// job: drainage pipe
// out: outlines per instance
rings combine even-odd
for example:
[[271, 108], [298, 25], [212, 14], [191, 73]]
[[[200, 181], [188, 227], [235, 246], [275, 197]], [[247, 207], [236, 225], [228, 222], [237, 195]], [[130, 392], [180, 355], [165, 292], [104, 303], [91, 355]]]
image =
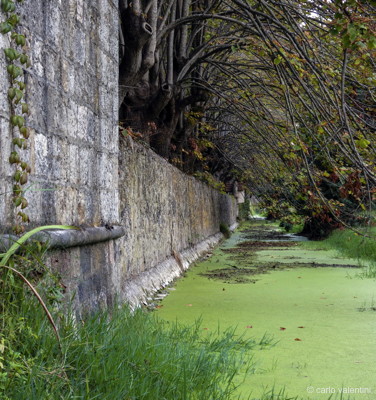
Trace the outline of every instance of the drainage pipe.
[[[75, 247], [94, 244], [119, 238], [125, 235], [125, 228], [122, 226], [105, 226], [101, 227], [80, 228], [69, 230], [54, 230], [42, 231], [32, 236], [26, 243], [37, 241], [48, 244], [50, 249]], [[8, 234], [10, 235], [0, 235], [0, 252], [6, 252], [19, 238], [16, 236]]]

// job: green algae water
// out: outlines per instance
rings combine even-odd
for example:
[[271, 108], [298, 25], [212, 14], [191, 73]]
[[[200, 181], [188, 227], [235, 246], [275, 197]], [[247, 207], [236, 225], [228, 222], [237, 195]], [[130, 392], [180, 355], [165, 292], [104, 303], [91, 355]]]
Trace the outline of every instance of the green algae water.
[[268, 394], [284, 392], [287, 399], [296, 396], [300, 399], [357, 399], [376, 400], [376, 280], [359, 278], [359, 269], [355, 268], [354, 261], [339, 256], [333, 251], [307, 249], [295, 243], [275, 242], [254, 239], [257, 229], [265, 229], [262, 225], [252, 228], [253, 242], [249, 240], [247, 229], [237, 232], [208, 258], [194, 266], [176, 284], [170, 295], [165, 298], [158, 308], [158, 315], [165, 320], [189, 324], [201, 319], [203, 333], [220, 329], [224, 331], [229, 327], [236, 327], [238, 334], [258, 340], [263, 337], [276, 344], [272, 346], [260, 347], [252, 351], [254, 367], [246, 376], [238, 391], [241, 399], [260, 399]]

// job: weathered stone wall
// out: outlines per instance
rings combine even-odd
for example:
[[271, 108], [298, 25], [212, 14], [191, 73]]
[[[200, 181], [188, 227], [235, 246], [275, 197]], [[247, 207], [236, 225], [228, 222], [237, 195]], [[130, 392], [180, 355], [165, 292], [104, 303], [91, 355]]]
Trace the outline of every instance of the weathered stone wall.
[[234, 227], [237, 215], [237, 205], [234, 197], [222, 194], [199, 181], [184, 174], [153, 152], [128, 138], [120, 140], [119, 169], [120, 224], [125, 230], [125, 235], [118, 239], [64, 250], [54, 251], [50, 254], [49, 263], [57, 270], [61, 271], [63, 277], [62, 281], [70, 293], [76, 292], [75, 302], [80, 308], [91, 309], [101, 306], [111, 306], [115, 301], [128, 302], [134, 305], [148, 301], [153, 293], [171, 282], [223, 237], [219, 232], [220, 222]]
[[[31, 147], [25, 158], [30, 160], [32, 171], [30, 189], [26, 192], [30, 205], [27, 211], [34, 225], [51, 223], [72, 224], [97, 224], [118, 222], [118, 193], [117, 189], [118, 149], [117, 121], [118, 117], [117, 77], [118, 71], [118, 24], [117, 1], [113, 0], [27, 0], [19, 6], [23, 23], [21, 30], [26, 35], [32, 66], [25, 71], [24, 78], [27, 85], [26, 101], [31, 112], [26, 124], [32, 128]], [[7, 98], [8, 81], [4, 53], [0, 51], [0, 192], [2, 196], [0, 204], [0, 222], [2, 226], [10, 226], [13, 218], [11, 204], [11, 177], [15, 172], [7, 161], [11, 150], [11, 133], [9, 129], [9, 108]], [[0, 34], [0, 48], [10, 47], [7, 37]]]
[[[190, 177], [186, 176], [151, 151], [129, 140], [118, 141], [118, 19], [117, 0], [27, 0], [20, 6], [23, 16], [22, 30], [26, 33], [32, 66], [26, 70], [24, 79], [27, 84], [26, 102], [30, 105], [31, 113], [26, 123], [32, 128], [31, 146], [26, 152], [32, 168], [31, 183], [27, 195], [30, 205], [27, 209], [33, 226], [48, 224], [67, 224], [82, 227], [108, 227], [110, 233], [112, 225], [122, 225], [126, 232], [123, 237], [94, 243], [50, 251], [47, 264], [60, 272], [69, 293], [76, 293], [75, 302], [81, 310], [112, 305], [115, 299], [137, 303], [146, 299], [148, 294], [171, 281], [220, 238], [219, 229], [220, 221], [232, 226], [235, 222], [237, 208], [233, 198], [221, 194]], [[0, 51], [0, 229], [3, 233], [10, 230], [13, 218], [11, 203], [13, 171], [7, 160], [11, 151], [11, 135], [7, 97], [8, 79], [6, 75], [4, 53]], [[0, 34], [0, 48], [9, 47], [6, 37]], [[87, 229], [83, 234], [90, 235]]]
[[155, 153], [128, 138], [120, 141], [119, 181], [121, 225], [125, 227], [125, 236], [119, 239], [120, 245], [120, 275], [124, 278], [121, 284], [123, 295], [128, 299], [135, 297], [128, 281], [136, 276], [144, 277], [142, 286], [159, 287], [174, 279], [179, 273], [179, 258], [185, 268], [223, 236], [218, 234], [221, 222], [233, 227], [236, 222], [237, 206], [234, 198], [220, 193], [190, 176], [184, 174]]
[[[159, 264], [175, 251], [179, 251], [193, 246], [209, 237], [218, 233], [221, 221], [231, 226], [237, 218], [233, 213], [237, 207], [232, 207], [232, 199], [228, 196], [222, 194], [190, 176], [187, 176], [150, 150], [126, 138], [120, 142], [120, 161], [119, 165], [121, 225], [125, 227], [126, 234], [123, 238], [124, 256], [124, 263], [122, 267], [132, 275], [145, 271], [151, 266]], [[224, 210], [231, 210], [227, 214]]]

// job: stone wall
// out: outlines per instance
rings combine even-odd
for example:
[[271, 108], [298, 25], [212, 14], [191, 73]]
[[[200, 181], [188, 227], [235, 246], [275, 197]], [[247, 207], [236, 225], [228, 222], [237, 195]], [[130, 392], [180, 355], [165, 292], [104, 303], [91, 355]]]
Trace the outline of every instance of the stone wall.
[[135, 297], [142, 298], [130, 282], [136, 275], [142, 282], [141, 287], [152, 289], [160, 287], [168, 283], [181, 273], [181, 267], [185, 268], [221, 239], [222, 235], [218, 234], [221, 222], [231, 227], [236, 223], [237, 205], [234, 197], [222, 194], [190, 176], [184, 174], [155, 153], [128, 138], [120, 140], [119, 182], [121, 225], [125, 227], [125, 234], [119, 241], [121, 276], [126, 278], [122, 281], [122, 293], [130, 301]]
[[[34, 225], [54, 223], [69, 224], [98, 224], [118, 222], [118, 193], [117, 189], [118, 147], [117, 121], [118, 117], [117, 77], [118, 73], [118, 25], [117, 0], [27, 0], [19, 6], [22, 16], [23, 26], [19, 29], [26, 35], [32, 66], [25, 71], [24, 78], [27, 85], [26, 101], [30, 106], [30, 116], [26, 123], [32, 128], [31, 147], [26, 156], [32, 168], [31, 184], [26, 196], [31, 206], [27, 210]], [[0, 205], [0, 222], [2, 226], [10, 226], [13, 218], [11, 204], [11, 177], [14, 171], [7, 161], [10, 153], [9, 111], [7, 98], [8, 80], [6, 74], [4, 54], [1, 50], [0, 55], [0, 183], [2, 198]], [[0, 48], [10, 47], [5, 35], [0, 35]]]
[[[237, 207], [233, 198], [222, 194], [185, 175], [149, 150], [127, 139], [118, 140], [118, 19], [117, 0], [27, 0], [19, 6], [23, 16], [22, 30], [26, 33], [32, 66], [25, 71], [24, 79], [27, 84], [26, 102], [30, 104], [31, 113], [26, 122], [32, 129], [30, 148], [26, 152], [32, 168], [27, 196], [30, 204], [27, 211], [32, 221], [30, 227], [47, 224], [67, 224], [81, 227], [82, 236], [89, 237], [94, 226], [100, 231], [101, 242], [89, 241], [83, 245], [70, 243], [68, 248], [49, 251], [47, 264], [60, 272], [68, 293], [75, 294], [75, 303], [79, 309], [92, 309], [113, 304], [115, 300], [136, 303], [147, 300], [149, 294], [168, 283], [221, 238], [219, 227], [221, 222], [231, 225], [235, 224]], [[11, 135], [7, 97], [8, 81], [5, 70], [5, 56], [0, 50], [0, 227], [3, 233], [9, 231], [13, 221], [12, 198], [12, 168], [7, 161], [11, 150]], [[112, 228], [116, 224], [126, 235], [113, 240]], [[6, 37], [0, 35], [0, 48], [9, 47]], [[108, 229], [108, 240], [103, 240], [103, 233]]]

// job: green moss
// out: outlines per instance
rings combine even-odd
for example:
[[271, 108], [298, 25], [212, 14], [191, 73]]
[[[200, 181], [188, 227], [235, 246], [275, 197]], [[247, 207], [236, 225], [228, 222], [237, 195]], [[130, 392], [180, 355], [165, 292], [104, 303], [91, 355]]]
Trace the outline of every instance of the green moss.
[[224, 236], [225, 238], [229, 238], [231, 236], [231, 232], [227, 224], [223, 223], [221, 223], [220, 226], [220, 231]]

